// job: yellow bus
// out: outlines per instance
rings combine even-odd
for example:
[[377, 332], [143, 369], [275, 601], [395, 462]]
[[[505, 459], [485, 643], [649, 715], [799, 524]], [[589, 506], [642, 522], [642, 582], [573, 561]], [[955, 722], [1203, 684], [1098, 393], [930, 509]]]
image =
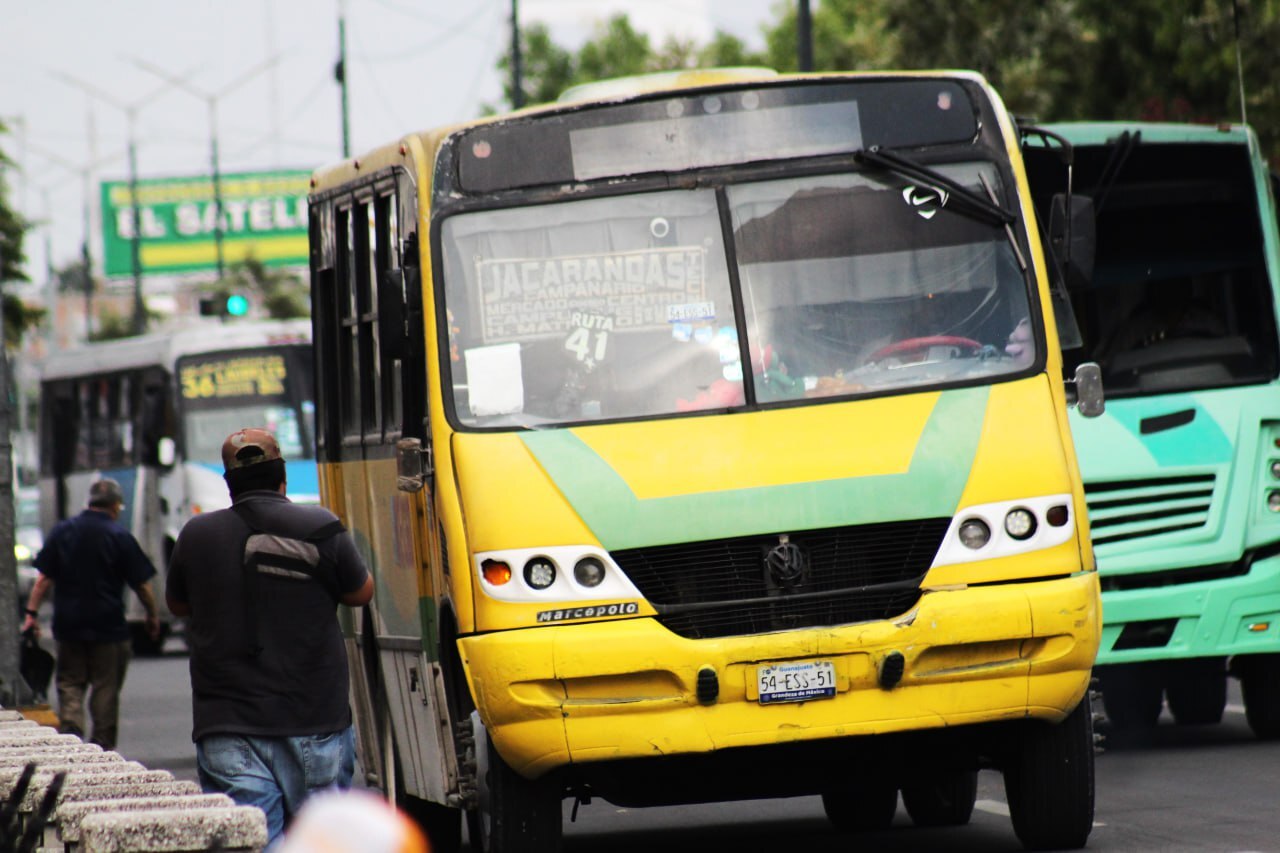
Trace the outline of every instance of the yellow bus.
[[[1049, 270], [1031, 205], [1014, 123], [982, 77], [961, 72], [789, 76], [743, 69], [673, 75], [573, 94], [553, 105], [406, 136], [315, 173], [309, 202], [321, 498], [351, 527], [376, 575], [377, 598], [346, 624], [360, 757], [369, 782], [423, 822], [437, 851], [457, 848], [463, 822], [477, 851], [558, 851], [566, 801], [641, 806], [819, 794], [832, 823], [851, 831], [888, 826], [900, 800], [917, 825], [963, 824], [971, 818], [979, 769], [1003, 772], [1014, 832], [1028, 848], [1083, 846], [1093, 823], [1093, 742], [1088, 685], [1100, 633], [1099, 593], [1070, 430]], [[1081, 410], [1101, 404], [1090, 381], [1077, 383]]]

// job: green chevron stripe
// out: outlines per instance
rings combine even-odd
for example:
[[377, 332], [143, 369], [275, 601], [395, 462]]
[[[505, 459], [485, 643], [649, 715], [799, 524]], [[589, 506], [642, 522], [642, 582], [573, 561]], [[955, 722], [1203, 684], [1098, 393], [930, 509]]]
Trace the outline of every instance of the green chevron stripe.
[[523, 441], [574, 509], [608, 550], [773, 532], [926, 517], [948, 517], [955, 512], [977, 451], [988, 398], [987, 387], [944, 391], [930, 414], [906, 473], [794, 483], [685, 495], [639, 499], [614, 469], [571, 430], [522, 433]]

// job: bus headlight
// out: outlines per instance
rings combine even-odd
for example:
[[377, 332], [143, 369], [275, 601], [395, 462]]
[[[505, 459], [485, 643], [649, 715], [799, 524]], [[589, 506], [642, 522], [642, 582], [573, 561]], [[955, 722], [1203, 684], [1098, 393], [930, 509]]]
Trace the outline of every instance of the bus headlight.
[[1280, 491], [1270, 491], [1267, 497], [1267, 506], [1270, 511], [1275, 512], [1280, 512]]
[[965, 547], [975, 550], [981, 549], [990, 541], [990, 529], [987, 524], [980, 519], [968, 519], [961, 524], [958, 531], [958, 536], [961, 542]]
[[1037, 525], [1035, 517], [1029, 510], [1020, 507], [1012, 510], [1005, 516], [1004, 525], [1005, 531], [1013, 538], [1019, 540], [1026, 540], [1035, 532]]
[[580, 585], [590, 588], [598, 587], [603, 581], [605, 577], [605, 568], [602, 562], [594, 557], [585, 557], [577, 562], [574, 567], [574, 578]]
[[556, 581], [556, 569], [555, 564], [545, 557], [539, 556], [526, 561], [524, 568], [524, 579], [531, 588], [538, 590], [544, 590], [548, 588]]

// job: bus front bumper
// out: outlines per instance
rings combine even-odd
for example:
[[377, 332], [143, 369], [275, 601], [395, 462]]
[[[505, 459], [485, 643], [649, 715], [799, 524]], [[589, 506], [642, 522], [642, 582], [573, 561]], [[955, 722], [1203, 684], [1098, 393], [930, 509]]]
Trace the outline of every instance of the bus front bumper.
[[[478, 710], [497, 748], [512, 767], [530, 778], [572, 763], [709, 752], [722, 749], [918, 730], [1032, 717], [1056, 722], [1077, 705], [1087, 689], [1098, 642], [1101, 617], [1096, 573], [1084, 573], [1067, 578], [925, 592], [915, 609], [895, 620], [722, 639], [690, 640], [675, 635], [650, 618], [521, 629], [463, 638], [459, 644]], [[837, 679], [834, 697], [776, 704], [759, 703], [756, 676], [759, 664], [786, 661], [831, 661]], [[882, 667], [898, 654], [903, 660], [901, 680], [882, 687]], [[714, 672], [715, 697], [707, 700], [708, 672]], [[699, 672], [704, 680], [703, 699], [698, 696]]]
[[1247, 574], [1195, 583], [1107, 592], [1103, 594], [1106, 616], [1098, 658], [1099, 665], [1280, 652], [1280, 556], [1268, 556], [1251, 561]]

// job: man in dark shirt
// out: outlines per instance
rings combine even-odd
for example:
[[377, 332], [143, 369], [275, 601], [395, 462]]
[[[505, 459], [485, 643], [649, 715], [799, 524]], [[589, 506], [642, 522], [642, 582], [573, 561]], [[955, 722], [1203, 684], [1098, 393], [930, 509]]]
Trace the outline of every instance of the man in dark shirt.
[[32, 564], [41, 572], [29, 596], [22, 631], [39, 632], [36, 613], [49, 588], [53, 589], [53, 632], [57, 647], [57, 687], [61, 731], [83, 737], [86, 731], [84, 702], [87, 692], [92, 726], [91, 742], [113, 750], [117, 740], [120, 693], [130, 659], [131, 635], [124, 614], [124, 588], [126, 584], [136, 592], [147, 611], [146, 627], [153, 640], [159, 637], [157, 605], [150, 581], [156, 571], [132, 535], [116, 522], [125, 505], [121, 486], [113, 479], [103, 479], [91, 484], [87, 508], [75, 517], [57, 523]]
[[223, 443], [222, 458], [233, 507], [193, 517], [180, 533], [168, 568], [166, 599], [174, 614], [186, 617], [193, 699], [193, 730], [200, 781], [205, 791], [226, 793], [239, 804], [259, 806], [267, 816], [270, 843], [275, 841], [308, 795], [324, 788], [349, 787], [354, 769], [354, 734], [348, 698], [348, 671], [343, 638], [336, 615], [337, 605], [362, 606], [373, 598], [373, 581], [351, 538], [334, 515], [323, 507], [295, 505], [287, 499], [284, 461], [275, 438], [266, 430], [249, 428], [236, 431]]

